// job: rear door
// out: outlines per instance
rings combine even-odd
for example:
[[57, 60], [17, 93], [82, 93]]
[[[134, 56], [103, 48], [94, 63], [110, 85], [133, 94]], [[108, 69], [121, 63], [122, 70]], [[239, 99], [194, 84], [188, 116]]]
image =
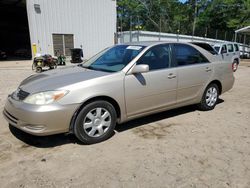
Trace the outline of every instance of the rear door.
[[231, 62], [231, 59], [228, 48], [226, 44], [223, 44], [221, 48], [221, 52], [220, 52], [222, 55], [222, 59], [227, 62]]
[[139, 114], [161, 109], [167, 106], [175, 105], [176, 101], [176, 93], [177, 83], [176, 68], [171, 67], [171, 49], [169, 44], [155, 46], [150, 49], [138, 60], [137, 64], [147, 64], [149, 67], [149, 72], [137, 74], [131, 74], [125, 76], [125, 90], [126, 104], [127, 114], [129, 117], [138, 115]]
[[240, 56], [240, 53], [238, 44], [234, 44], [234, 49], [235, 51], [234, 56], [235, 54], [238, 58], [239, 60]]
[[207, 83], [211, 76], [213, 69], [213, 68], [210, 62], [197, 50], [193, 47], [185, 44], [175, 44], [174, 47], [174, 52], [175, 62], [177, 69], [178, 82], [177, 87], [177, 103], [187, 102], [193, 100], [195, 100], [202, 90]]
[[231, 44], [227, 44], [228, 54], [227, 60], [230, 62], [233, 62], [233, 58], [236, 54], [234, 50], [234, 48], [233, 44], [229, 43]]

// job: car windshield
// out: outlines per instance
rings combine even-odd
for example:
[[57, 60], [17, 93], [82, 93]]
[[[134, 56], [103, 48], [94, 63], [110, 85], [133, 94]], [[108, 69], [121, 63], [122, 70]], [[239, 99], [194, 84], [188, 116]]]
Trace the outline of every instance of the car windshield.
[[133, 45], [118, 45], [104, 50], [93, 57], [83, 64], [81, 64], [82, 67], [94, 70], [96, 70], [108, 72], [116, 72], [120, 71], [132, 60], [145, 48], [145, 46]]
[[220, 47], [218, 46], [214, 46], [214, 48], [218, 53], [220, 49]]

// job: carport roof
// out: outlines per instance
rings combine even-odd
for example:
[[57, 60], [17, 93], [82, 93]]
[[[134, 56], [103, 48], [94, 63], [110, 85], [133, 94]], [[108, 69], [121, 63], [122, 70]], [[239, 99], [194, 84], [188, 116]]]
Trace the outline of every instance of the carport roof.
[[246, 26], [246, 27], [239, 29], [234, 32], [239, 33], [250, 35], [250, 26]]

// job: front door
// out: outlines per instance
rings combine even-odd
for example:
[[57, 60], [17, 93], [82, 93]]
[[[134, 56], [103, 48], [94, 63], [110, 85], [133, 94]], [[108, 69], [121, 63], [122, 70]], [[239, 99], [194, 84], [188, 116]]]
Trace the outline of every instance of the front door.
[[125, 92], [127, 115], [128, 117], [135, 116], [142, 113], [146, 113], [155, 110], [159, 110], [167, 106], [175, 105], [176, 101], [176, 91], [177, 85], [176, 68], [172, 68], [171, 61], [170, 45], [159, 45], [153, 47], [146, 52], [139, 60], [136, 64], [145, 64], [149, 65], [149, 72], [145, 73], [128, 75], [125, 76]]

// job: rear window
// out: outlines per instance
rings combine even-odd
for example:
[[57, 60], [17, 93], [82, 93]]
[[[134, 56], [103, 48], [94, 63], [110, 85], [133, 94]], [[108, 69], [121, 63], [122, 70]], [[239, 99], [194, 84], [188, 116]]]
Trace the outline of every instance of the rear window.
[[214, 55], [217, 54], [217, 53], [214, 48], [210, 45], [206, 43], [199, 43], [193, 42], [192, 44], [196, 45], [208, 51], [212, 54]]
[[227, 45], [228, 49], [228, 52], [233, 52], [234, 51], [233, 46], [233, 44], [229, 44]]
[[177, 64], [179, 66], [183, 66], [196, 64], [203, 63], [207, 63], [209, 62], [206, 57], [203, 56], [199, 51], [192, 47], [184, 44], [176, 44], [174, 45], [175, 49], [175, 52]]
[[234, 43], [235, 51], [239, 51], [239, 47], [236, 43], [235, 45]]

